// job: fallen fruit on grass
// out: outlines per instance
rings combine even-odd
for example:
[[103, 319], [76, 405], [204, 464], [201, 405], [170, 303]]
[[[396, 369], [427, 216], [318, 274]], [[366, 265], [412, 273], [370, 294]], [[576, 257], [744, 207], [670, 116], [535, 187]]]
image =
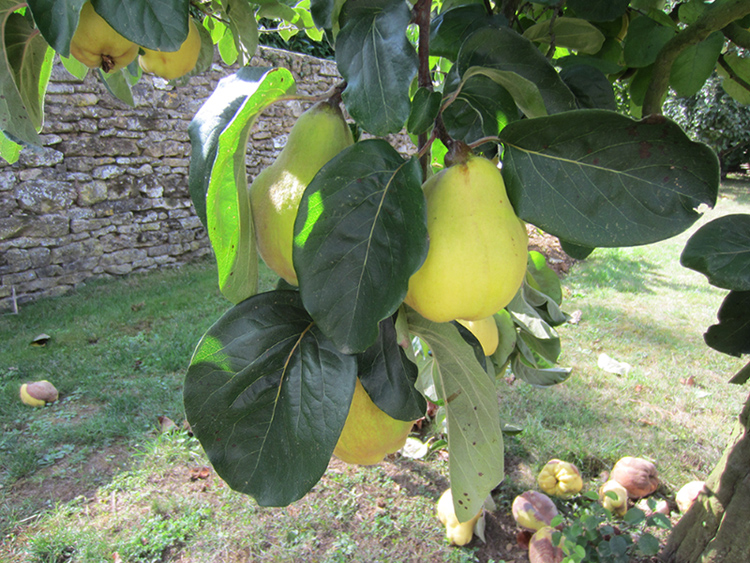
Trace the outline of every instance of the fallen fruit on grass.
[[114, 30], [94, 9], [91, 2], [86, 2], [81, 9], [77, 27], [70, 42], [70, 52], [72, 56], [89, 68], [99, 68], [108, 73], [114, 72], [123, 68], [132, 62], [138, 54], [139, 46], [127, 39]]
[[601, 486], [599, 490], [599, 496], [602, 506], [611, 512], [619, 516], [624, 516], [628, 508], [627, 504], [628, 498], [628, 493], [624, 486], [615, 480], [610, 479]]
[[386, 455], [393, 453], [402, 448], [413, 425], [413, 421], [403, 421], [392, 418], [378, 407], [371, 399], [362, 385], [358, 378], [350, 408], [345, 424], [333, 453], [337, 457], [347, 463], [363, 465], [373, 465], [383, 460]]
[[517, 524], [521, 527], [530, 530], [535, 531], [550, 525], [553, 518], [559, 514], [556, 506], [552, 500], [545, 494], [537, 491], [529, 490], [516, 497], [512, 504], [512, 514]]
[[160, 51], [143, 48], [144, 54], [139, 56], [139, 64], [143, 71], [154, 74], [169, 81], [185, 75], [195, 67], [198, 59], [201, 47], [201, 39], [195, 23], [190, 18], [189, 23], [189, 31], [186, 39], [177, 51]]
[[469, 330], [477, 339], [481, 345], [485, 355], [489, 356], [493, 354], [497, 348], [499, 343], [499, 334], [497, 325], [493, 316], [474, 321], [467, 321], [459, 318], [457, 322]]
[[556, 459], [551, 459], [543, 468], [540, 472], [537, 478], [537, 482], [540, 488], [547, 494], [564, 498], [569, 498], [580, 492], [583, 486], [583, 482], [579, 471], [577, 467], [571, 463]]
[[643, 511], [646, 516], [650, 516], [656, 513], [660, 513], [668, 517], [671, 511], [668, 502], [663, 499], [656, 500], [653, 505], [653, 509], [650, 505], [650, 499], [641, 499], [635, 506]]
[[632, 457], [623, 457], [615, 464], [610, 475], [610, 479], [617, 481], [626, 489], [630, 498], [637, 499], [650, 495], [657, 489], [659, 484], [658, 475], [655, 465], [651, 462], [642, 458]]
[[267, 265], [290, 284], [297, 285], [298, 281], [292, 260], [294, 225], [301, 197], [305, 189], [322, 166], [353, 142], [352, 134], [337, 104], [321, 102], [306, 111], [298, 118], [289, 134], [287, 143], [274, 162], [258, 174], [249, 189], [253, 221], [259, 253]]
[[508, 199], [502, 175], [496, 166], [485, 158], [470, 155], [462, 162], [458, 162], [428, 179], [423, 186], [427, 207], [427, 228], [429, 236], [429, 250], [425, 261], [418, 271], [411, 276], [405, 301], [424, 317], [435, 322], [448, 322], [456, 319], [477, 320], [491, 316], [508, 304], [517, 292], [525, 276], [527, 263], [527, 235], [525, 226], [517, 217]]
[[27, 405], [34, 407], [41, 407], [58, 399], [58, 391], [51, 383], [45, 380], [28, 383], [24, 383], [20, 389], [20, 397], [22, 402]]
[[675, 500], [681, 513], [687, 512], [698, 498], [701, 493], [707, 492], [704, 481], [691, 481], [685, 485], [676, 493]]
[[445, 525], [446, 529], [446, 536], [451, 544], [462, 546], [470, 542], [472, 538], [475, 525], [482, 514], [482, 509], [470, 520], [466, 522], [459, 522], [455, 513], [451, 489], [449, 487], [441, 496], [437, 504], [437, 515], [441, 523]]
[[565, 556], [563, 550], [553, 542], [553, 534], [556, 530], [551, 527], [545, 526], [536, 531], [529, 542], [529, 559], [530, 563], [561, 563]]

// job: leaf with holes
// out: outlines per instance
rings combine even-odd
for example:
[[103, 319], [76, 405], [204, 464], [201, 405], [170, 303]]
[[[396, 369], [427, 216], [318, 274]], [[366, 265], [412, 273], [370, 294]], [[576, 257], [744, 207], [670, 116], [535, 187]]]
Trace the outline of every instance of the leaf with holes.
[[502, 171], [509, 197], [518, 216], [569, 243], [582, 247], [641, 245], [665, 239], [684, 231], [701, 216], [697, 208], [702, 205], [713, 206], [716, 201], [719, 183], [719, 164], [715, 153], [705, 145], [691, 141], [677, 125], [665, 118], [657, 116], [639, 121], [605, 110], [578, 110], [514, 123], [501, 130], [500, 137], [506, 148]]
[[322, 330], [344, 353], [361, 353], [376, 341], [380, 321], [393, 314], [405, 298], [409, 278], [424, 261], [427, 251], [426, 208], [421, 186], [421, 173], [417, 159], [404, 160], [390, 144], [378, 138], [359, 142], [343, 150], [318, 172], [303, 194], [294, 226], [293, 264], [298, 276], [302, 298], [305, 306]]
[[219, 476], [233, 489], [251, 495], [263, 506], [284, 506], [304, 496], [318, 481], [326, 469], [344, 424], [355, 388], [357, 365], [355, 357], [342, 354], [326, 339], [304, 309], [296, 291], [276, 291], [257, 295], [232, 308], [209, 329], [196, 348], [187, 373], [184, 388], [184, 403], [187, 420]]

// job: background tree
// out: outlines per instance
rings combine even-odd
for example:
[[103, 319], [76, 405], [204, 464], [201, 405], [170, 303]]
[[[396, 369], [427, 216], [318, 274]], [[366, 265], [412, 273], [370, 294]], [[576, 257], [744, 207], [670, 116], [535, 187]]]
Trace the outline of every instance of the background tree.
[[[121, 36], [144, 49], [175, 51], [186, 41], [191, 17], [198, 20], [202, 46], [193, 74], [208, 68], [216, 46], [225, 63], [239, 63], [241, 70], [223, 80], [192, 121], [190, 189], [197, 214], [206, 226], [215, 252], [221, 291], [234, 306], [211, 327], [197, 347], [184, 384], [187, 417], [220, 476], [264, 505], [285, 505], [305, 495], [325, 471], [347, 417], [358, 379], [376, 406], [394, 419], [411, 420], [424, 413], [425, 397], [442, 406], [446, 415], [454, 507], [460, 520], [470, 520], [503, 476], [502, 434], [493, 384], [494, 374], [511, 367], [516, 377], [540, 386], [562, 382], [570, 372], [555, 365], [561, 349], [554, 326], [565, 321], [559, 288], [539, 258], [531, 254], [526, 276], [514, 299], [494, 316], [501, 335], [500, 351], [486, 359], [473, 336], [452, 323], [429, 321], [404, 304], [411, 276], [421, 267], [429, 248], [423, 184], [435, 171], [481, 156], [502, 161], [502, 180], [516, 216], [558, 237], [569, 253], [582, 258], [597, 247], [647, 244], [679, 234], [700, 218], [699, 206], [716, 204], [720, 168], [714, 151], [690, 138], [660, 110], [670, 87], [681, 96], [695, 96], [715, 70], [721, 72], [723, 90], [742, 103], [747, 100], [750, 66], [740, 50], [749, 47], [750, 0], [691, 0], [666, 7], [661, 0], [405, 1], [399, 0], [210, 1], [92, 0], [93, 9]], [[281, 281], [278, 290], [257, 294], [258, 257], [244, 164], [250, 129], [265, 107], [292, 99], [342, 105], [363, 137], [330, 160], [306, 186], [295, 221], [293, 262], [300, 288]], [[21, 146], [39, 144], [45, 90], [55, 52], [71, 72], [81, 77], [88, 70], [69, 55], [83, 0], [0, 0], [2, 44], [0, 129], [4, 132], [0, 154], [13, 162]], [[682, 262], [707, 274], [710, 282], [732, 290], [705, 339], [711, 347], [736, 355], [748, 353], [750, 228], [744, 215], [704, 226], [687, 247]], [[289, 70], [246, 67], [258, 45], [258, 20], [276, 20], [286, 36], [301, 31], [331, 44], [343, 82], [322, 100], [297, 96]], [[668, 556], [677, 561], [697, 561], [703, 549], [714, 549], [724, 561], [748, 561], [744, 534], [706, 531], [706, 546], [680, 549], [706, 519], [698, 515], [673, 537]], [[741, 481], [728, 464], [720, 466], [716, 502], [702, 504], [725, 528], [736, 525], [733, 506], [750, 507], [750, 490], [723, 485]], [[130, 88], [142, 73], [136, 61], [113, 73], [118, 55], [101, 48], [102, 66], [95, 70], [116, 97], [132, 102]], [[411, 155], [401, 155], [383, 139], [406, 128], [416, 141]], [[613, 84], [628, 88], [631, 116], [618, 114]], [[727, 460], [747, 449], [747, 417], [743, 414], [744, 432]], [[746, 382], [750, 367], [732, 380]]]

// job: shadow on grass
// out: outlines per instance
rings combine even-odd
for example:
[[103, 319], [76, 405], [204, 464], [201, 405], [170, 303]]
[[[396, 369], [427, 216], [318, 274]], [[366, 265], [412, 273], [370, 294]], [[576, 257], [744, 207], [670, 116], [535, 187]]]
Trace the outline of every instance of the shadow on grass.
[[571, 285], [582, 289], [609, 288], [622, 293], [654, 293], [650, 286], [662, 283], [664, 279], [659, 275], [660, 269], [659, 265], [642, 258], [636, 258], [613, 253], [603, 256], [593, 256], [578, 264], [567, 280], [566, 285]]

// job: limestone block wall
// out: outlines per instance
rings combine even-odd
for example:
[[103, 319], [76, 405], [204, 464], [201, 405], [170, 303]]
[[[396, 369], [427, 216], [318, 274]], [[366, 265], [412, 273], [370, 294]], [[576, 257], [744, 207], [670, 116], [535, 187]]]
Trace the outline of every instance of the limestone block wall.
[[[82, 83], [58, 65], [54, 69], [46, 100], [46, 122], [42, 132], [43, 150], [24, 149], [17, 164], [0, 163], [0, 310], [43, 296], [59, 295], [94, 276], [111, 276], [182, 264], [211, 252], [207, 236], [191, 205], [188, 187], [190, 145], [187, 128], [193, 116], [221, 78], [234, 71], [216, 63], [210, 72], [190, 79], [189, 85], [175, 88], [160, 79], [146, 76], [134, 87], [135, 108], [117, 101], [91, 72]], [[297, 102], [272, 105], [254, 125], [247, 160], [249, 180], [275, 159], [294, 121], [308, 106]], [[256, 66], [283, 66], [293, 71], [299, 93], [322, 94], [340, 80], [334, 62], [262, 47], [252, 62]]]

